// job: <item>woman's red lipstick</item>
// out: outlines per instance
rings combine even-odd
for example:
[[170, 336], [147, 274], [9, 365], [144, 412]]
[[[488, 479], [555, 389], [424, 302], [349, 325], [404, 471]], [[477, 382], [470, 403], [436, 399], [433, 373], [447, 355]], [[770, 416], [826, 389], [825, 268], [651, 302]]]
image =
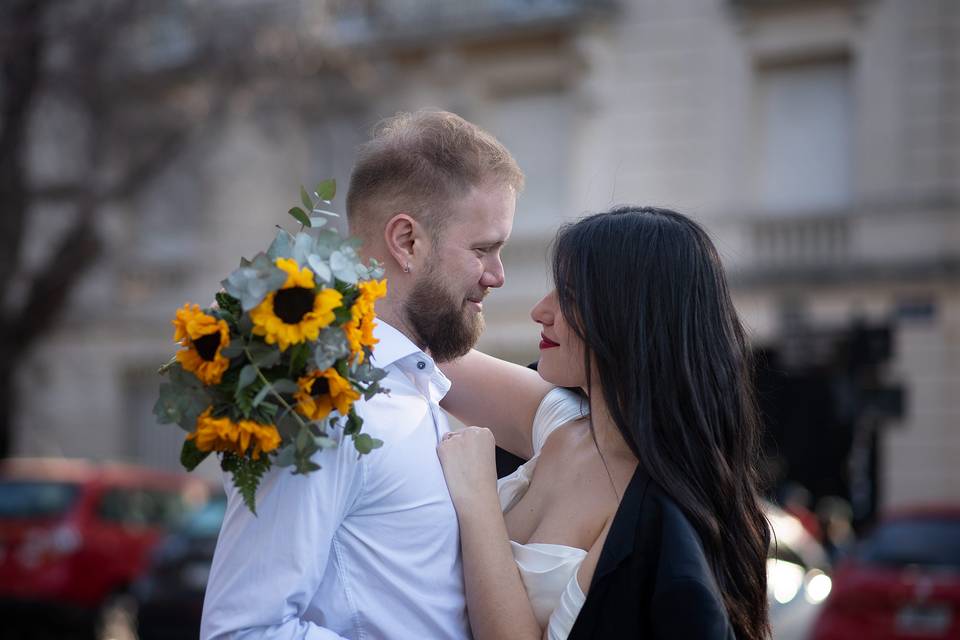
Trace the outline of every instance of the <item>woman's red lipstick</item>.
[[539, 346], [541, 350], [546, 349], [557, 347], [560, 345], [552, 341], [547, 338], [541, 333], [541, 341]]

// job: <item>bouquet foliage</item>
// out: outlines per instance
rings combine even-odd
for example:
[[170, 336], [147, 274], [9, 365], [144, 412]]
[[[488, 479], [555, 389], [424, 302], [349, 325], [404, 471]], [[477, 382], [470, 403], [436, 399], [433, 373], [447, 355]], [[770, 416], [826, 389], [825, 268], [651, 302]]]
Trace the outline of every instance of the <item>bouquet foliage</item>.
[[385, 373], [370, 362], [375, 322], [374, 302], [387, 292], [382, 268], [373, 260], [364, 265], [357, 253], [359, 241], [322, 228], [331, 212], [318, 208], [334, 198], [335, 181], [327, 180], [311, 194], [301, 187], [301, 206], [288, 211], [302, 226], [295, 236], [280, 228], [268, 251], [244, 260], [222, 283], [223, 289], [210, 309], [188, 304], [175, 311], [174, 339], [182, 349], [159, 371], [169, 379], [161, 385], [154, 411], [160, 423], [175, 423], [188, 432], [181, 451], [181, 464], [191, 471], [213, 451], [219, 455], [221, 468], [230, 474], [249, 509], [255, 513], [255, 494], [262, 475], [274, 465], [292, 467], [294, 473], [309, 473], [320, 468], [311, 458], [320, 449], [337, 446], [333, 429], [342, 428], [343, 438], [349, 437], [360, 456], [383, 444], [362, 431], [362, 420], [355, 411], [354, 402], [387, 391], [378, 385]]

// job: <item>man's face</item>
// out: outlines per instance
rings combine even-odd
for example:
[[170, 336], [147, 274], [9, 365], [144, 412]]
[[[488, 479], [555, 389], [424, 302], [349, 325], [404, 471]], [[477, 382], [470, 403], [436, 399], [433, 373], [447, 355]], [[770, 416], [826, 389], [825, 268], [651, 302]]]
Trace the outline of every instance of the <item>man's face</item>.
[[435, 240], [427, 266], [413, 286], [404, 306], [407, 319], [435, 360], [441, 363], [462, 356], [474, 346], [483, 330], [482, 301], [490, 289], [502, 286], [505, 279], [500, 253], [511, 232], [515, 210], [516, 196], [512, 188], [505, 186], [473, 187], [467, 196], [451, 205], [446, 225], [439, 238]]

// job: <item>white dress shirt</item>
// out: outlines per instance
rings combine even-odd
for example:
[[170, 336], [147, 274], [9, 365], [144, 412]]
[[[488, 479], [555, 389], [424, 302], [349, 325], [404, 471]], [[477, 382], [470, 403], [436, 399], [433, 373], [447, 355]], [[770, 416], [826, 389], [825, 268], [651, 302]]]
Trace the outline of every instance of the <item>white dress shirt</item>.
[[248, 638], [302, 639], [366, 638], [469, 639], [460, 555], [458, 523], [435, 450], [440, 438], [450, 428], [438, 403], [451, 385], [429, 357], [400, 332], [380, 320], [375, 331], [374, 363], [388, 372], [381, 384], [391, 392], [357, 404], [357, 412], [364, 420], [363, 431], [385, 442], [382, 447], [360, 458], [348, 437], [337, 448], [320, 451], [313, 459], [323, 468], [308, 475], [293, 475], [290, 468], [273, 468], [263, 479], [256, 498], [258, 516], [251, 515], [226, 473], [224, 479], [229, 501], [215, 552], [204, 603], [201, 639]]

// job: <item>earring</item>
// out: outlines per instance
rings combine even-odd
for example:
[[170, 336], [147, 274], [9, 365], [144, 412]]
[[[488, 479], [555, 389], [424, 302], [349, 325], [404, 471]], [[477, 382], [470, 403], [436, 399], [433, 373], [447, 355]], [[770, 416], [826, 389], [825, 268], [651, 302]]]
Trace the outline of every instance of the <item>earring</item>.
[[408, 262], [403, 268], [403, 272], [406, 273], [410, 273], [410, 265]]

